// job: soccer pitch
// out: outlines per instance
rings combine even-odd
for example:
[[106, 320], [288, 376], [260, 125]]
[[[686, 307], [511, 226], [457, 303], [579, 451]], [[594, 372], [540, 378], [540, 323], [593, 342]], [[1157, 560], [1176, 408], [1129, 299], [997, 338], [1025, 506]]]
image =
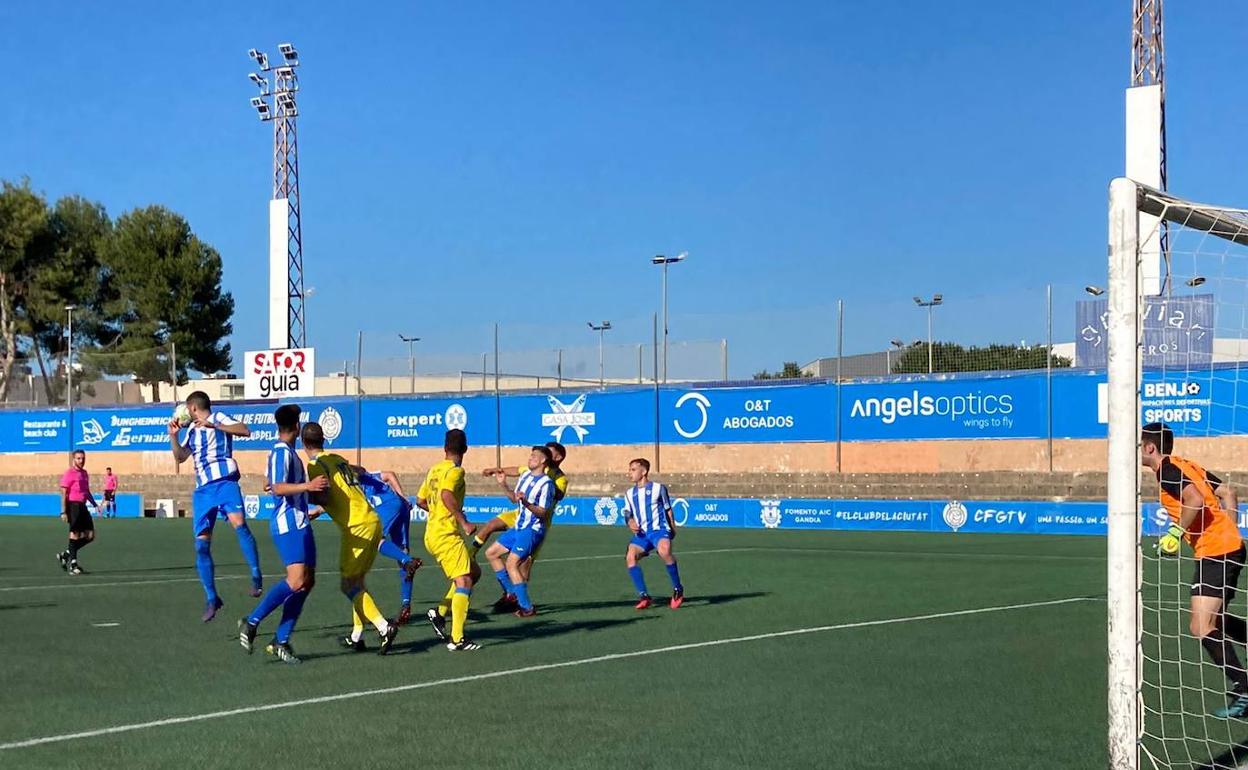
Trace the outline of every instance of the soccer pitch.
[[[322, 571], [292, 641], [305, 664], [286, 667], [259, 651], [250, 658], [238, 647], [235, 620], [253, 607], [237, 543], [227, 525], [218, 527], [214, 549], [225, 610], [212, 624], [198, 621], [203, 604], [187, 521], [97, 520], [98, 541], [81, 555], [89, 575], [69, 577], [54, 564], [66, 530], [58, 520], [11, 517], [0, 520], [0, 613], [5, 634], [0, 690], [0, 767], [306, 767], [428, 764], [443, 767], [607, 767], [1068, 768], [1105, 766], [1105, 544], [1101, 538], [776, 531], [683, 530], [675, 544], [688, 597], [683, 608], [637, 611], [623, 562], [624, 528], [556, 527], [533, 572], [533, 595], [541, 614], [529, 620], [487, 613], [499, 590], [491, 577], [475, 592], [468, 634], [485, 648], [453, 655], [438, 645], [424, 620], [404, 627], [392, 655], [356, 654], [337, 647], [351, 620], [349, 605], [336, 588], [337, 528], [316, 525]], [[368, 581], [386, 613], [397, 610], [397, 572], [380, 559]], [[435, 564], [417, 573], [413, 605], [419, 615], [446, 589]], [[279, 566], [264, 524], [255, 525], [269, 582]], [[669, 586], [660, 561], [644, 564], [651, 592], [661, 597]], [[273, 617], [260, 629], [262, 643], [274, 629]]]

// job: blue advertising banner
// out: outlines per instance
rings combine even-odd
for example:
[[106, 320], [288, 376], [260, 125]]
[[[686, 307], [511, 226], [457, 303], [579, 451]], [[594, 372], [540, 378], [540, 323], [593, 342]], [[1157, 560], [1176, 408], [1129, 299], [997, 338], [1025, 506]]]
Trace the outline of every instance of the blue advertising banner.
[[[330, 446], [375, 448], [438, 447], [449, 427], [466, 429], [472, 446], [490, 446], [499, 440], [507, 447], [557, 440], [569, 446], [650, 445], [658, 437], [665, 444], [832, 442], [838, 437], [836, 384], [821, 381], [786, 385], [659, 389], [657, 422], [654, 390], [641, 388], [543, 394], [503, 395], [496, 401], [491, 394], [450, 398], [322, 398], [301, 400], [305, 419], [321, 422]], [[1051, 435], [1059, 439], [1105, 438], [1108, 418], [1105, 373], [1083, 370], [1055, 370], [1050, 378], [1039, 372], [950, 375], [842, 384], [839, 436], [845, 442], [959, 439], [1039, 439]], [[1232, 364], [1188, 370], [1145, 369], [1141, 390], [1141, 415], [1144, 422], [1165, 421], [1180, 435], [1248, 434], [1248, 382]], [[169, 406], [83, 408], [74, 411], [75, 446], [90, 451], [167, 451]], [[9, 411], [0, 411], [0, 453], [65, 452], [69, 446], [69, 416], [65, 410]], [[250, 425], [252, 436], [234, 441], [238, 450], [267, 450], [276, 440], [272, 403], [221, 404], [220, 410]]]
[[[0, 493], [0, 515], [47, 516], [60, 516], [62, 510], [60, 493], [41, 494], [17, 493]], [[130, 493], [118, 493], [116, 497], [116, 517], [121, 518], [134, 518], [141, 517], [142, 495]], [[93, 516], [100, 516], [98, 509], [90, 509]]]
[[[1143, 322], [1143, 366], [1148, 367], [1178, 367], [1207, 366], [1211, 363], [1216, 309], [1213, 294], [1146, 298]], [[1076, 365], [1082, 367], [1105, 367], [1107, 362], [1107, 325], [1108, 299], [1076, 301]]]
[[1047, 400], [1044, 374], [1029, 373], [1015, 376], [852, 384], [842, 386], [842, 438], [847, 441], [866, 440], [897, 440], [943, 438], [1033, 438], [1047, 435]]

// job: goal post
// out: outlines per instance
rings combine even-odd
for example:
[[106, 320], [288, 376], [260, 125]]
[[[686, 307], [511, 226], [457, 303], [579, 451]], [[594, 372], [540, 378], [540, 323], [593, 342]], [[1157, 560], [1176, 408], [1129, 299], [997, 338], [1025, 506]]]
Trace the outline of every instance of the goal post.
[[1108, 575], [1107, 595], [1108, 653], [1108, 727], [1110, 767], [1114, 770], [1137, 770], [1140, 721], [1138, 703], [1139, 681], [1138, 613], [1139, 474], [1138, 466], [1139, 416], [1138, 396], [1140, 336], [1139, 331], [1140, 257], [1138, 227], [1138, 185], [1122, 177], [1111, 182], [1109, 196], [1108, 333], [1107, 381], [1108, 423], [1107, 526]]
[[[1248, 451], [1248, 394], [1248, 344], [1248, 211], [1195, 203], [1120, 177], [1109, 188], [1106, 415], [1108, 423], [1107, 535], [1108, 755], [1112, 770], [1248, 767], [1248, 721], [1216, 716], [1226, 705], [1233, 664], [1215, 665], [1202, 654], [1202, 644], [1188, 629], [1189, 582], [1194, 569], [1193, 552], [1184, 544], [1175, 556], [1157, 556], [1154, 537], [1171, 523], [1158, 506], [1152, 477], [1148, 478], [1149, 500], [1141, 497], [1140, 435], [1143, 422], [1164, 422], [1175, 432], [1177, 456], [1187, 453], [1226, 482], [1241, 481], [1244, 468], [1233, 466]], [[1162, 226], [1168, 228], [1168, 248], [1162, 256], [1160, 290], [1145, 274], [1146, 251]], [[1241, 585], [1238, 594], [1224, 603], [1224, 613], [1241, 618], [1248, 616], [1248, 602]], [[1235, 646], [1242, 662], [1248, 658], [1247, 640], [1227, 636], [1226, 647]], [[1243, 517], [1230, 511], [1238, 526]]]

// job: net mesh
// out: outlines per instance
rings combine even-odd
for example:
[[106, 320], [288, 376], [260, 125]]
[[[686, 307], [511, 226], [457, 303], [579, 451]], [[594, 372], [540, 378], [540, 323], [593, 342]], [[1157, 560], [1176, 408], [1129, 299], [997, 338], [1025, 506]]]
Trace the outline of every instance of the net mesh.
[[[1159, 484], [1155, 474], [1145, 471], [1139, 489], [1143, 521], [1139, 541], [1139, 685], [1141, 766], [1157, 768], [1235, 768], [1248, 766], [1248, 722], [1217, 714], [1234, 700], [1233, 682], [1244, 678], [1242, 668], [1248, 636], [1240, 619], [1248, 615], [1248, 596], [1235, 584], [1242, 555], [1233, 552], [1243, 520], [1227, 492], [1243, 482], [1248, 464], [1248, 402], [1237, 397], [1248, 378], [1248, 244], [1248, 216], [1243, 211], [1194, 204], [1145, 191], [1140, 198], [1139, 260], [1162, 259], [1162, 281], [1157, 294], [1139, 296], [1137, 331], [1142, 363], [1137, 379], [1141, 424], [1162, 423], [1174, 431], [1174, 456], [1195, 462], [1206, 474], [1189, 467], [1176, 484]], [[1158, 550], [1159, 539], [1173, 523], [1160, 487], [1179, 492], [1191, 485], [1208, 500], [1189, 527], [1197, 547], [1184, 543], [1173, 556]], [[1221, 611], [1196, 611], [1193, 594], [1223, 599]], [[1169, 230], [1166, 254], [1160, 254], [1161, 229]], [[1208, 642], [1200, 639], [1214, 626], [1219, 629]]]

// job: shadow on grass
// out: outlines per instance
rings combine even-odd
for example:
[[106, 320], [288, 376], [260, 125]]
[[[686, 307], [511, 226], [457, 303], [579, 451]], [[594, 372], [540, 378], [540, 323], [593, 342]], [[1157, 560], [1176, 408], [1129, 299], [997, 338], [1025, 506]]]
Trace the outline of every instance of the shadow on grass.
[[[625, 600], [616, 600], [587, 602], [555, 603], [539, 606], [540, 612], [548, 614], [555, 614], [562, 612], [603, 609], [632, 609], [637, 599], [632, 598]], [[742, 600], [766, 597], [771, 592], [745, 592], [741, 593], [711, 594], [707, 595], [686, 595], [683, 605], [684, 608], [703, 606], [712, 606]], [[654, 609], [663, 609], [667, 607], [667, 599], [656, 595]]]

